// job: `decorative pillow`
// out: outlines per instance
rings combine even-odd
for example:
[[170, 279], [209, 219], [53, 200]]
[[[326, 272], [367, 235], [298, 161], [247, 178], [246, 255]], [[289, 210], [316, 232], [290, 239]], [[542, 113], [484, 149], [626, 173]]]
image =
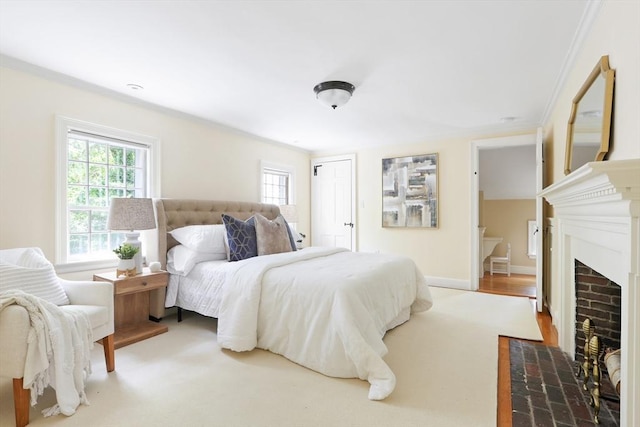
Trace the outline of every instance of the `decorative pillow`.
[[284, 218], [280, 214], [276, 219], [272, 221], [259, 214], [255, 214], [256, 223], [255, 221], [257, 244], [258, 255], [266, 255], [292, 251], [289, 228]]
[[258, 256], [255, 223], [255, 219], [252, 215], [246, 222], [222, 213], [223, 222], [225, 226], [228, 239], [229, 253], [229, 261], [238, 261], [253, 257]]
[[192, 250], [183, 245], [177, 245], [170, 249], [167, 254], [167, 262], [177, 274], [186, 275], [195, 267], [195, 265], [202, 262], [218, 260], [226, 260], [227, 258], [225, 253], [220, 254], [216, 253], [198, 252]]
[[222, 254], [226, 253], [224, 240], [226, 232], [224, 224], [217, 224], [213, 225], [195, 225], [178, 228], [169, 233], [181, 244], [194, 251], [199, 252]]
[[18, 289], [41, 298], [57, 305], [68, 305], [70, 302], [60, 283], [53, 266], [44, 256], [39, 248], [28, 248], [19, 257], [15, 263], [0, 262], [0, 292], [12, 289]]

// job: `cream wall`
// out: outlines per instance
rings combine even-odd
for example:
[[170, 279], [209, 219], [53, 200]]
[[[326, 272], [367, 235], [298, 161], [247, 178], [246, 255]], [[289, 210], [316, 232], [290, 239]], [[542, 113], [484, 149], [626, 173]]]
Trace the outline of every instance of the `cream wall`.
[[[138, 105], [0, 67], [0, 232], [0, 247], [35, 245], [43, 247], [47, 256], [53, 257], [55, 200], [53, 127], [56, 114], [154, 136], [162, 139], [162, 196], [250, 200], [259, 199], [258, 170], [260, 159], [295, 165], [298, 172], [297, 203], [302, 208], [300, 228], [309, 230], [309, 157], [307, 153], [264, 142], [257, 138], [206, 123], [171, 115]], [[403, 253], [412, 257], [425, 275], [449, 279], [463, 283], [470, 278], [470, 172], [470, 140], [500, 136], [491, 134], [451, 140], [434, 141], [357, 151], [358, 243], [360, 250]], [[604, 2], [560, 92], [545, 129], [547, 184], [562, 178], [566, 128], [572, 99], [601, 55], [610, 54], [610, 64], [616, 71], [614, 110], [614, 132], [610, 159], [640, 158], [640, 48], [640, 2], [617, 0]], [[387, 229], [381, 227], [381, 158], [439, 152], [439, 229]], [[322, 153], [323, 156], [341, 153]]]
[[586, 37], [571, 69], [568, 74], [566, 83], [561, 90], [549, 122], [545, 124], [545, 138], [550, 148], [550, 155], [547, 162], [550, 168], [548, 185], [564, 177], [564, 160], [567, 126], [572, 100], [602, 55], [609, 55], [610, 67], [616, 70], [615, 78], [613, 132], [609, 159], [614, 160], [619, 159], [640, 158], [640, 77], [640, 2], [633, 0], [605, 0], [602, 4], [589, 33]]
[[494, 251], [494, 255], [499, 256], [505, 256], [507, 248], [506, 247], [507, 243], [511, 243], [512, 253], [512, 266], [535, 267], [536, 261], [527, 257], [528, 241], [528, 220], [535, 220], [535, 209], [536, 203], [535, 199], [524, 199], [490, 200], [485, 199], [483, 208], [484, 214], [484, 225], [486, 226], [485, 237], [502, 237], [503, 241], [497, 245]]
[[[584, 41], [555, 104], [550, 121], [545, 126], [545, 141], [547, 145], [547, 185], [558, 181], [564, 177], [564, 160], [567, 126], [572, 100], [601, 56], [609, 54], [609, 65], [616, 70], [615, 81], [612, 135], [609, 159], [614, 160], [640, 158], [640, 77], [640, 2], [634, 1], [607, 0], [603, 2], [589, 32]], [[556, 303], [560, 298], [562, 281], [558, 274], [559, 268], [558, 252], [545, 253], [546, 276], [544, 279], [547, 292], [546, 298], [552, 312], [560, 310]], [[551, 235], [553, 240], [558, 238], [552, 227], [545, 236]], [[545, 215], [553, 218], [553, 209], [549, 206]], [[555, 220], [551, 218], [549, 224], [555, 224]], [[557, 246], [557, 242], [552, 241], [550, 245]]]
[[[460, 139], [410, 145], [386, 147], [357, 151], [357, 174], [358, 190], [357, 194], [358, 248], [362, 251], [374, 251], [398, 253], [411, 256], [424, 275], [441, 278], [468, 281], [470, 265], [469, 254], [469, 161], [468, 140]], [[381, 170], [383, 158], [397, 157], [432, 153], [438, 153], [438, 203], [439, 229], [393, 228], [383, 228], [381, 215], [382, 201], [382, 179]]]
[[161, 197], [251, 201], [260, 201], [260, 160], [289, 165], [295, 168], [297, 181], [295, 198], [300, 208], [300, 229], [309, 229], [309, 153], [270, 142], [200, 120], [194, 119], [61, 83], [28, 73], [5, 67], [0, 68], [0, 248], [23, 246], [40, 246], [49, 259], [55, 259], [55, 147], [54, 130], [55, 116], [59, 115], [156, 137], [161, 140]]
[[[470, 234], [470, 176], [469, 165], [471, 140], [505, 135], [490, 134], [445, 141], [426, 141], [421, 144], [396, 146], [357, 151], [358, 183], [358, 240], [360, 251], [376, 250], [401, 253], [412, 257], [426, 276], [454, 280], [453, 286], [469, 286], [470, 268]], [[566, 129], [572, 99], [601, 56], [606, 54], [610, 55], [610, 65], [616, 69], [616, 81], [614, 107], [614, 134], [610, 159], [640, 158], [640, 49], [638, 43], [640, 39], [640, 1], [604, 1], [560, 91], [549, 121], [543, 124], [545, 128], [546, 184], [548, 185], [564, 176], [563, 169]], [[439, 181], [440, 205], [440, 228], [436, 230], [404, 229], [386, 229], [381, 227], [381, 176], [380, 167], [382, 158], [437, 152], [440, 158]], [[340, 154], [333, 152], [324, 152], [322, 156]]]
[[[421, 271], [429, 279], [431, 284], [469, 289], [470, 285], [470, 226], [471, 222], [470, 201], [470, 142], [475, 139], [497, 137], [497, 134], [487, 134], [472, 138], [463, 138], [424, 142], [419, 144], [396, 145], [355, 151], [357, 167], [357, 242], [359, 251], [396, 253], [409, 256], [414, 260]], [[398, 157], [431, 153], [438, 153], [438, 169], [439, 227], [435, 229], [405, 228], [386, 228], [381, 226], [382, 189], [381, 164], [383, 158]], [[342, 153], [322, 153], [322, 156], [338, 155]], [[486, 211], [483, 216], [486, 222]]]

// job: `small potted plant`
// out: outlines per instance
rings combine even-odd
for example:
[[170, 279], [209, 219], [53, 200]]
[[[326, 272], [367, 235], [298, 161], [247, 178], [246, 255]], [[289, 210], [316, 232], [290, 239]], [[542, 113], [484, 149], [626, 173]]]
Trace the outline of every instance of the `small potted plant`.
[[127, 243], [124, 243], [117, 248], [112, 251], [119, 257], [119, 262], [117, 268], [117, 275], [118, 277], [122, 275], [129, 276], [134, 276], [136, 273], [136, 266], [134, 258], [137, 253], [139, 252], [139, 248]]

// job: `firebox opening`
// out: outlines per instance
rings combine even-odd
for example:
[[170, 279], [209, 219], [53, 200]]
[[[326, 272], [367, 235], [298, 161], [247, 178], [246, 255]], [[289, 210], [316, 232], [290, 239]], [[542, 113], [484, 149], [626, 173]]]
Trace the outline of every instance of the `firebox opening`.
[[[621, 339], [621, 287], [598, 272], [576, 259], [575, 266], [576, 311], [575, 358], [579, 373], [585, 374], [586, 367], [581, 370], [579, 366], [585, 362], [585, 339], [588, 334], [591, 339], [591, 333], [598, 338], [598, 363], [604, 375], [601, 382], [602, 388], [602, 398], [619, 402], [620, 382], [624, 380], [620, 367]], [[588, 360], [594, 355], [593, 344], [586, 349]], [[585, 379], [585, 390], [589, 388], [586, 385], [588, 374]], [[590, 331], [586, 325], [590, 325], [594, 330]]]
[[590, 318], [595, 326], [596, 332], [601, 338], [603, 349], [610, 349], [615, 350], [620, 349], [621, 344], [621, 287], [601, 274], [576, 259], [575, 263], [576, 315], [576, 332], [575, 353], [576, 361], [582, 360], [584, 356], [584, 334], [580, 333], [585, 319]]

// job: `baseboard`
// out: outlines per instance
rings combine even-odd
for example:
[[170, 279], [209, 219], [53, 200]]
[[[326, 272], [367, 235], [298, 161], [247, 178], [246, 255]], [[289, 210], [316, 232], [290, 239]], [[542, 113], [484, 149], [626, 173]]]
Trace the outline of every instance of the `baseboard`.
[[429, 276], [425, 276], [425, 279], [428, 285], [438, 287], [450, 288], [457, 289], [466, 290], [470, 290], [470, 280], [455, 279], [438, 277]]
[[[459, 279], [454, 279], [442, 277], [424, 276], [428, 285], [432, 286], [465, 290], [472, 290], [471, 285], [469, 280]], [[536, 275], [535, 267], [519, 266], [515, 266], [511, 265], [511, 273], [517, 274]], [[485, 271], [485, 276], [490, 275], [489, 271]]]
[[[554, 307], [550, 305], [547, 306], [551, 317], [552, 323], [559, 335], [560, 326], [561, 314], [559, 310], [554, 309]], [[560, 343], [560, 338], [558, 335], [558, 346], [562, 345], [562, 343]]]
[[517, 274], [532, 275], [536, 275], [536, 267], [522, 266], [516, 266], [512, 265], [511, 268], [511, 272]]
[[[511, 265], [511, 273], [515, 274], [532, 275], [536, 276], [536, 267]], [[490, 274], [489, 271], [489, 266], [490, 265], [486, 264], [485, 275]]]

